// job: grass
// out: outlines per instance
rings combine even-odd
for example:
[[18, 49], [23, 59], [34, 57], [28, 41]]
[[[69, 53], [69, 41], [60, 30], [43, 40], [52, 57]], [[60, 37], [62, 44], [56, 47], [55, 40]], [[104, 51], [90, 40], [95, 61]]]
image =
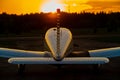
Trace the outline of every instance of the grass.
[[[98, 28], [95, 34], [94, 29], [90, 28], [80, 28], [78, 29], [70, 29], [73, 35], [107, 35], [116, 34], [114, 35], [118, 34], [116, 35], [120, 34], [120, 29], [119, 27], [118, 31], [111, 32], [107, 32], [107, 29], [105, 28]], [[5, 34], [0, 34], [0, 37], [37, 37], [44, 36], [46, 31], [48, 30], [36, 30], [38, 31], [33, 31], [25, 32], [18, 34], [7, 33]]]
[[[78, 36], [83, 35], [81, 36], [95, 35], [95, 37], [83, 37], [86, 39], [93, 40], [101, 42], [107, 42], [116, 43], [120, 43], [120, 36], [115, 36], [117, 35], [119, 35], [120, 34], [120, 30], [119, 28], [117, 32], [110, 32], [112, 33], [106, 32], [108, 31], [104, 28], [99, 28], [96, 33], [93, 33], [93, 29], [87, 28], [83, 29], [71, 29], [71, 31], [73, 35], [74, 36]], [[39, 31], [34, 31], [27, 33], [22, 33], [18, 35], [16, 34], [0, 34], [0, 38], [7, 37], [14, 37], [12, 38], [17, 37], [44, 37], [46, 31], [45, 30], [41, 31], [43, 30], [37, 30]], [[14, 42], [12, 42], [8, 40], [7, 43], [2, 41], [1, 43], [0, 41], [0, 45], [10, 45], [14, 44], [15, 46]], [[98, 36], [102, 36], [103, 37], [98, 37]], [[114, 35], [114, 36], [110, 36], [113, 35]], [[105, 37], [108, 36], [110, 37]], [[105, 35], [107, 36], [104, 36]]]
[[13, 46], [17, 46], [16, 42], [18, 41], [0, 41], [0, 47], [5, 47], [8, 48], [6, 47], [16, 48]]
[[90, 28], [86, 28], [80, 29], [81, 28], [77, 29], [71, 29], [71, 31], [73, 34], [74, 35], [107, 35], [116, 34], [120, 34], [120, 28], [116, 31], [111, 32], [107, 32], [107, 29], [105, 28], [97, 28], [97, 30], [98, 31], [94, 32], [94, 29]]
[[105, 42], [116, 43], [120, 43], [120, 36], [115, 36], [111, 37], [98, 37], [91, 38], [89, 39], [97, 41], [101, 42]]

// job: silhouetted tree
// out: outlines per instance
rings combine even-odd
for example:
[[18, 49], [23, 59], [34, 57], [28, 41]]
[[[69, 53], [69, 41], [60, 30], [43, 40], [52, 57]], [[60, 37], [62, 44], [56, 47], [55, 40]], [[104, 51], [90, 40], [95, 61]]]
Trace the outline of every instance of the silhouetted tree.
[[[10, 33], [14, 34], [29, 33], [37, 31], [39, 32], [40, 30], [42, 33], [43, 29], [47, 29], [51, 27], [55, 27], [57, 22], [56, 20], [57, 15], [52, 13], [34, 13], [21, 15], [11, 14], [4, 13], [0, 14], [0, 33], [3, 34], [10, 34]], [[93, 33], [98, 33], [96, 32], [100, 29], [98, 28], [106, 28], [108, 32], [112, 32], [117, 31], [120, 27], [120, 12], [109, 13], [101, 12], [96, 14], [94, 13], [85, 12], [77, 13], [71, 13], [61, 12], [60, 19], [60, 23], [62, 27], [66, 27], [71, 29], [75, 28], [73, 29], [80, 29], [84, 28], [87, 29], [85, 28], [93, 29]]]

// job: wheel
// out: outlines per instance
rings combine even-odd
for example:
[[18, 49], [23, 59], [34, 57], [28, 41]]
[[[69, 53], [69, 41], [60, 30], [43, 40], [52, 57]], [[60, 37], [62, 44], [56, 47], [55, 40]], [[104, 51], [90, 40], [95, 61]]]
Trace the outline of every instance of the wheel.
[[23, 74], [23, 73], [25, 69], [25, 64], [18, 64], [18, 74]]

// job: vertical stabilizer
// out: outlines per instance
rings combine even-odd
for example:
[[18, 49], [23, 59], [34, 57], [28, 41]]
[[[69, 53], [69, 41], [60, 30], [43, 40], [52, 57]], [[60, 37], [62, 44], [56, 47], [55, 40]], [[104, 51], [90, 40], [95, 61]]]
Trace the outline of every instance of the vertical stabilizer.
[[72, 38], [72, 34], [69, 29], [60, 27], [60, 12], [61, 14], [60, 9], [57, 9], [57, 14], [56, 12], [57, 16], [57, 23], [55, 28], [52, 28], [48, 29], [48, 30], [45, 35], [45, 39], [48, 46], [54, 59], [57, 61], [59, 61], [63, 60], [63, 59], [65, 56], [67, 50], [71, 42]]

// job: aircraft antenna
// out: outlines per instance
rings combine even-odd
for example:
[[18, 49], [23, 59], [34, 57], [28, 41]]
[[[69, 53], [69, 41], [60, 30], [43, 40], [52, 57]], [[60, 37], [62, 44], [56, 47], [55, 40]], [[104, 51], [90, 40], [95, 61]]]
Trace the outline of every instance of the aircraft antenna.
[[57, 52], [59, 58], [60, 50], [60, 9], [57, 9]]

